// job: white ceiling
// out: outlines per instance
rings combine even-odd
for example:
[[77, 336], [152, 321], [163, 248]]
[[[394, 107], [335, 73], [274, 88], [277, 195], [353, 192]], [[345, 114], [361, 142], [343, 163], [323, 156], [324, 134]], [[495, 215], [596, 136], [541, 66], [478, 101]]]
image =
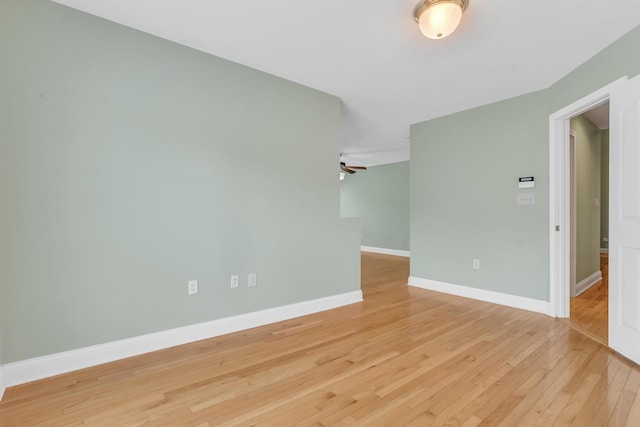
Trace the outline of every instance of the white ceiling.
[[640, 0], [471, 0], [460, 27], [451, 37], [436, 41], [422, 37], [412, 15], [417, 0], [277, 0], [261, 1], [201, 0], [53, 0], [58, 2], [148, 33], [339, 96], [344, 101], [342, 147], [347, 163], [372, 165], [409, 159], [409, 125], [415, 123], [548, 87], [586, 60], [640, 23]]

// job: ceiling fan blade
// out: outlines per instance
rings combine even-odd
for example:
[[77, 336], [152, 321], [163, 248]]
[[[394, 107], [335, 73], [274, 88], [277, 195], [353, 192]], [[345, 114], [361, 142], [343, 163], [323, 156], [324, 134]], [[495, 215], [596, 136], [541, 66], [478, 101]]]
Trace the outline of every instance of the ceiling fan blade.
[[346, 167], [351, 169], [366, 170], [367, 168], [363, 166], [355, 166], [347, 165]]
[[345, 166], [346, 167], [341, 167], [341, 170], [350, 174], [353, 174], [357, 172], [354, 170], [352, 170]]

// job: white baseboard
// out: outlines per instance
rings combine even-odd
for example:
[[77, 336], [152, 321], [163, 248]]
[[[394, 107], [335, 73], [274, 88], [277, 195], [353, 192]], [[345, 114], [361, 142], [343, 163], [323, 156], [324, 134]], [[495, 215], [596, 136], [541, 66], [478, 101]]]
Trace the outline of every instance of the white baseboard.
[[576, 296], [578, 296], [603, 279], [602, 278], [602, 272], [599, 270], [594, 273], [588, 277], [576, 284]]
[[608, 252], [608, 248], [600, 248], [600, 253], [605, 254], [609, 253]]
[[6, 388], [5, 384], [4, 367], [3, 365], [0, 365], [0, 401], [1, 401], [4, 394]]
[[409, 277], [409, 285], [412, 286], [430, 290], [454, 295], [497, 304], [519, 309], [540, 313], [552, 316], [551, 307], [549, 302], [518, 296], [453, 284], [415, 277]]
[[361, 251], [366, 252], [378, 253], [383, 254], [398, 256], [406, 257], [410, 257], [410, 251], [381, 248], [365, 246], [361, 246]]
[[64, 352], [11, 363], [4, 365], [4, 386], [9, 387], [105, 363], [218, 336], [327, 310], [363, 301], [361, 290], [348, 293], [342, 294], [221, 319], [112, 342]]

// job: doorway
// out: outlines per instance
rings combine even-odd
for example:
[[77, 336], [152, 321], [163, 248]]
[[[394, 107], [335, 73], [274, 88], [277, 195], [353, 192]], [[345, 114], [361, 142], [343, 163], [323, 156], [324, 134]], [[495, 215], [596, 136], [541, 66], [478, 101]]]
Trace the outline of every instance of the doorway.
[[570, 200], [569, 151], [570, 119], [605, 103], [610, 102], [609, 196], [608, 283], [608, 347], [640, 364], [640, 75], [631, 79], [624, 77], [550, 115], [549, 161], [550, 251], [550, 311], [553, 316], [567, 318], [570, 314]]
[[550, 301], [552, 314], [559, 318], [568, 318], [570, 314], [571, 281], [572, 277], [571, 248], [571, 182], [572, 184], [570, 163], [571, 155], [570, 130], [570, 119], [609, 102], [612, 92], [616, 87], [627, 82], [627, 78], [622, 78], [558, 111], [550, 116], [550, 145], [549, 150], [550, 178], [549, 182], [550, 222]]
[[569, 325], [603, 344], [608, 346], [608, 257], [605, 244], [608, 240], [608, 153], [609, 131], [609, 101], [570, 119], [569, 151], [570, 207], [571, 222], [570, 227], [571, 242], [570, 251], [570, 298]]

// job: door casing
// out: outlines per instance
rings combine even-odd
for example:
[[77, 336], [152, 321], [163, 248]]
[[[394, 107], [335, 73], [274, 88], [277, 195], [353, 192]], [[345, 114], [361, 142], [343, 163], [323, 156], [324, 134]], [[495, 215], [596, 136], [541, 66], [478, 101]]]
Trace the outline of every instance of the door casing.
[[570, 313], [571, 273], [571, 210], [570, 143], [570, 119], [609, 101], [613, 88], [626, 82], [629, 78], [625, 76], [594, 92], [550, 115], [549, 122], [549, 199], [550, 283], [550, 311], [554, 317], [568, 318]]

